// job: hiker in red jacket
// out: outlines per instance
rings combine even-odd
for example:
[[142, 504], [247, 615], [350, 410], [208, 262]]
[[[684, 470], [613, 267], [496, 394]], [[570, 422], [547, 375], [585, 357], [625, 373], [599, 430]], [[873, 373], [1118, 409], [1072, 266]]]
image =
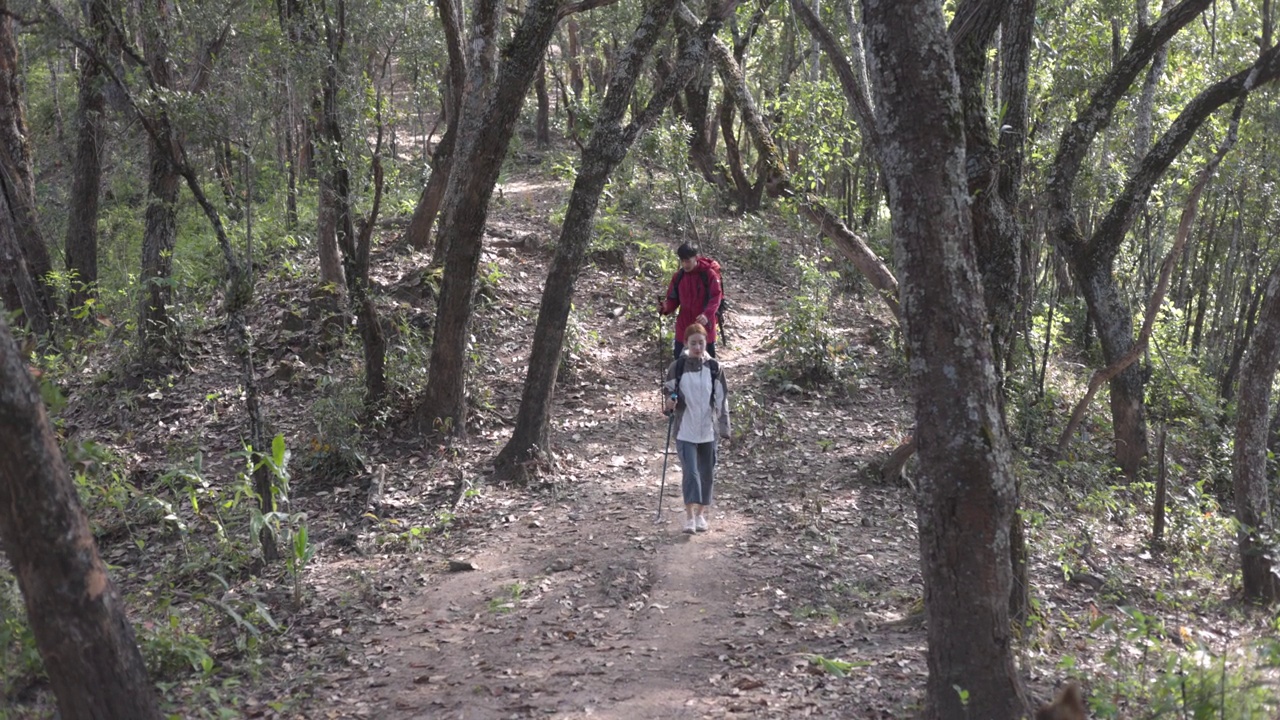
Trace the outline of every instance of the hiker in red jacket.
[[664, 299], [660, 302], [659, 313], [667, 316], [678, 309], [673, 347], [674, 358], [679, 358], [684, 350], [683, 338], [687, 327], [695, 322], [706, 328], [707, 334], [706, 353], [712, 357], [716, 357], [715, 344], [717, 333], [717, 312], [723, 299], [719, 264], [716, 260], [698, 255], [698, 250], [687, 243], [682, 243], [677, 250], [681, 268], [675, 272], [670, 282]]

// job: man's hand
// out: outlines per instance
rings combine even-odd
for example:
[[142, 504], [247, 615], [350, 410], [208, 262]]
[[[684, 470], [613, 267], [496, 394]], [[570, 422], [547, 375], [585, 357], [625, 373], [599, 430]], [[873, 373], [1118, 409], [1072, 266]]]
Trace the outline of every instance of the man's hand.
[[700, 314], [695, 318], [696, 322], [704, 327], [708, 327], [708, 317], [704, 314]]

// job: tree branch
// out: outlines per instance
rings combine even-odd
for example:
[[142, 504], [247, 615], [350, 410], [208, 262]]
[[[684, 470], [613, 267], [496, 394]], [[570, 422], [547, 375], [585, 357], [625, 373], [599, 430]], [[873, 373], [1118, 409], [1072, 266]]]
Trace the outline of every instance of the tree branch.
[[1228, 132], [1215, 154], [1201, 170], [1186, 199], [1173, 246], [1163, 260], [1157, 285], [1148, 301], [1143, 324], [1137, 340], [1126, 354], [1110, 365], [1095, 372], [1090, 380], [1086, 394], [1076, 405], [1059, 440], [1055, 455], [1058, 459], [1063, 456], [1070, 441], [1083, 419], [1086, 410], [1102, 385], [1120, 374], [1145, 352], [1154, 324], [1168, 287], [1172, 271], [1185, 246], [1198, 211], [1199, 201], [1214, 175], [1221, 161], [1234, 145], [1237, 139], [1239, 122], [1248, 94], [1240, 96], [1235, 107]]

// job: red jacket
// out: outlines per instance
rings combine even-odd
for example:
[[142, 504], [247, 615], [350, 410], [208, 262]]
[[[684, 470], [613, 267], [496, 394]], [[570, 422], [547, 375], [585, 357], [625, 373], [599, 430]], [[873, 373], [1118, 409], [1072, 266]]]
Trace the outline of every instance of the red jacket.
[[687, 272], [679, 270], [671, 277], [665, 298], [660, 306], [660, 314], [667, 315], [679, 309], [676, 321], [676, 339], [683, 343], [685, 330], [701, 314], [707, 316], [707, 343], [714, 343], [716, 339], [717, 322], [716, 313], [723, 298], [719, 263], [711, 258], [699, 256], [694, 270]]

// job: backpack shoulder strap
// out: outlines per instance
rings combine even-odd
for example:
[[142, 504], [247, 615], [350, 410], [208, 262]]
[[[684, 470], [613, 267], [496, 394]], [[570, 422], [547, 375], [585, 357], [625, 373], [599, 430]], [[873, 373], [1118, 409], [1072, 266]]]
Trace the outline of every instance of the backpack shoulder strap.
[[711, 382], [710, 403], [711, 407], [715, 409], [716, 403], [716, 387], [717, 383], [720, 379], [720, 367], [718, 361], [714, 358], [708, 358], [707, 365], [710, 371]]
[[669, 300], [679, 301], [679, 286], [683, 278], [684, 272], [684, 268], [680, 268], [676, 271], [667, 296]]

